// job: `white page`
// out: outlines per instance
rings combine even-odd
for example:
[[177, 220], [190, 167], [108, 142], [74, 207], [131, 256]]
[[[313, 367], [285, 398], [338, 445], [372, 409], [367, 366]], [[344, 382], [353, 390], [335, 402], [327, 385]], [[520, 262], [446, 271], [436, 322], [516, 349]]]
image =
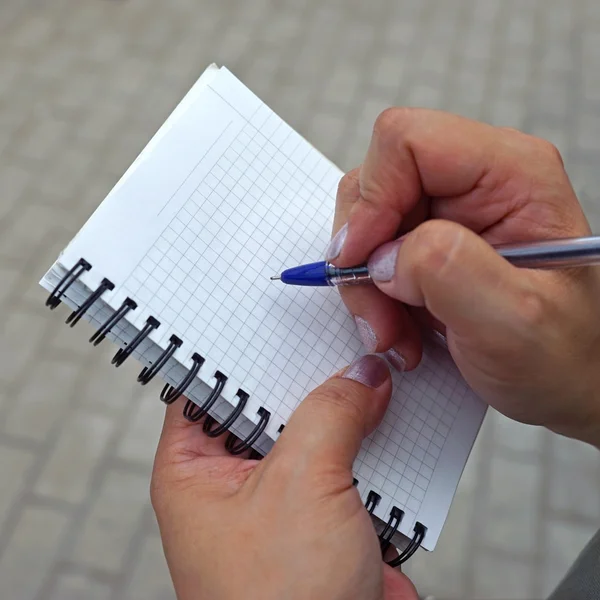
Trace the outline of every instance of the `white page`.
[[[335, 290], [287, 287], [270, 281], [268, 277], [290, 266], [321, 259], [330, 237], [335, 194], [341, 172], [279, 118], [224, 68], [201, 89], [194, 88], [194, 98], [154, 143], [153, 148], [117, 186], [60, 257], [60, 264], [69, 269], [82, 256], [94, 266], [81, 280], [92, 290], [107, 276], [116, 288], [102, 298], [116, 310], [127, 295], [138, 301], [138, 309], [126, 317], [140, 329], [151, 314], [162, 323], [150, 338], [164, 348], [173, 333], [185, 341], [175, 356], [186, 367], [195, 351], [207, 359], [198, 376], [208, 384], [217, 368], [229, 377], [223, 396], [233, 404], [239, 387], [251, 394], [244, 414], [255, 423], [259, 406], [272, 412], [266, 433], [273, 439], [306, 393], [363, 352], [352, 321]], [[403, 376], [395, 375], [396, 391], [383, 425], [364, 444], [355, 467], [363, 498], [371, 488], [383, 496], [374, 513], [386, 522], [392, 505], [406, 511], [400, 530], [409, 537], [417, 519], [429, 529], [423, 547], [434, 548], [484, 413], [484, 406], [466, 386], [445, 351], [429, 349], [419, 370]]]

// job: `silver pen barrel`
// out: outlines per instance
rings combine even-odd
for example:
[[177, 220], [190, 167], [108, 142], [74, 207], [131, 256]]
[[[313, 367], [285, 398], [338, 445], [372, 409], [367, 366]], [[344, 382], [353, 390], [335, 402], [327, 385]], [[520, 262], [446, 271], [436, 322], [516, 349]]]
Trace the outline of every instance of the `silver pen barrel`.
[[[580, 238], [573, 238], [513, 244], [497, 245], [493, 246], [498, 253], [515, 266], [523, 268], [550, 269], [577, 267], [591, 265], [600, 265], [600, 235]], [[365, 284], [371, 281], [367, 266], [362, 266], [350, 268], [338, 268], [328, 263], [326, 270], [330, 286]]]
[[520, 244], [511, 244], [494, 246], [497, 252], [515, 266], [526, 268], [546, 269], [563, 268], [600, 264], [600, 236], [590, 237], [544, 241]]

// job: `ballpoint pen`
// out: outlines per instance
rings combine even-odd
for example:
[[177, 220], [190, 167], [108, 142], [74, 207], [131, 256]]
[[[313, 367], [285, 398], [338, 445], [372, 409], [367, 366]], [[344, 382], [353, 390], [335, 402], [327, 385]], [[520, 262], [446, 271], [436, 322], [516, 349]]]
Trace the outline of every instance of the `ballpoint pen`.
[[[524, 268], [543, 269], [565, 268], [592, 265], [600, 265], [600, 235], [590, 237], [572, 238], [513, 244], [507, 244], [494, 246], [495, 250], [513, 265]], [[279, 275], [273, 276], [270, 280], [280, 280], [286, 284], [300, 286], [310, 286], [314, 287], [365, 284], [371, 281], [367, 265], [347, 268], [339, 268], [329, 263], [322, 261], [291, 268], [284, 271]]]

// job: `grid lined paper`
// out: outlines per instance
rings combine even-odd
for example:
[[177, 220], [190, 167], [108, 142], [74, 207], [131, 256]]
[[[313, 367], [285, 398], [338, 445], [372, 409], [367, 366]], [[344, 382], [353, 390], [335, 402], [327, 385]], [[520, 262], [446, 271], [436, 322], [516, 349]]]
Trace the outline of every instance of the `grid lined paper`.
[[359, 489], [373, 489], [381, 495], [383, 504], [402, 506], [405, 511], [404, 519], [412, 525], [415, 521], [438, 461], [455, 420], [465, 395], [471, 393], [467, 386], [458, 378], [454, 365], [446, 360], [442, 352], [430, 349], [424, 359], [420, 369], [416, 372], [406, 373], [395, 382], [397, 390], [382, 423], [375, 433], [365, 440], [354, 465], [354, 470], [359, 480]]
[[264, 406], [284, 423], [307, 393], [329, 376], [350, 362], [360, 349], [352, 318], [342, 308], [340, 296], [330, 290], [292, 288], [270, 281], [269, 276], [288, 266], [318, 260], [321, 255], [316, 249], [329, 237], [332, 212], [331, 198], [339, 181], [339, 171], [319, 157], [315, 150], [262, 103], [170, 221], [156, 242], [132, 273], [125, 286], [127, 293], [161, 321], [164, 332], [173, 332], [198, 351], [219, 365], [219, 369], [243, 384], [243, 389], [260, 398]]
[[[83, 283], [94, 290], [101, 276], [113, 275], [118, 287], [103, 298], [115, 310], [127, 295], [138, 303], [138, 309], [126, 317], [138, 330], [150, 314], [161, 322], [140, 358], [152, 362], [174, 333], [184, 341], [174, 358], [187, 368], [195, 351], [206, 359], [198, 378], [210, 384], [217, 368], [229, 378], [222, 397], [233, 405], [238, 388], [251, 394], [240, 427], [247, 432], [257, 420], [257, 409], [263, 405], [272, 415], [265, 433], [273, 440], [307, 393], [363, 352], [354, 324], [335, 289], [293, 287], [270, 281], [269, 277], [291, 266], [321, 260], [330, 237], [336, 190], [342, 173], [293, 130], [226, 70], [222, 68], [201, 93], [195, 90], [196, 103], [191, 103], [159, 141], [105, 202], [61, 256], [65, 267], [85, 255], [96, 268], [82, 276]], [[363, 500], [372, 489], [382, 497], [374, 513], [385, 522], [393, 505], [406, 512], [399, 531], [409, 536], [417, 519], [429, 529], [423, 546], [433, 550], [484, 413], [484, 407], [464, 382], [445, 350], [428, 346], [421, 366], [412, 373], [394, 375], [394, 394], [382, 424], [363, 444], [354, 466]], [[114, 227], [127, 222], [127, 245]], [[100, 236], [114, 242], [101, 248], [93, 242]], [[50, 273], [45, 283], [49, 288], [57, 276]]]

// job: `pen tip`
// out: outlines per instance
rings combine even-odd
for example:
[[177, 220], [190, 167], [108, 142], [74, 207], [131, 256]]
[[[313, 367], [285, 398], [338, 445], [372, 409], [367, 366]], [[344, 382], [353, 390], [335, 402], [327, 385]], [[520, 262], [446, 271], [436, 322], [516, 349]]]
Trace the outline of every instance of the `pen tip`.
[[270, 280], [274, 281], [277, 280], [281, 280], [281, 276], [279, 275], [275, 275], [270, 277]]

